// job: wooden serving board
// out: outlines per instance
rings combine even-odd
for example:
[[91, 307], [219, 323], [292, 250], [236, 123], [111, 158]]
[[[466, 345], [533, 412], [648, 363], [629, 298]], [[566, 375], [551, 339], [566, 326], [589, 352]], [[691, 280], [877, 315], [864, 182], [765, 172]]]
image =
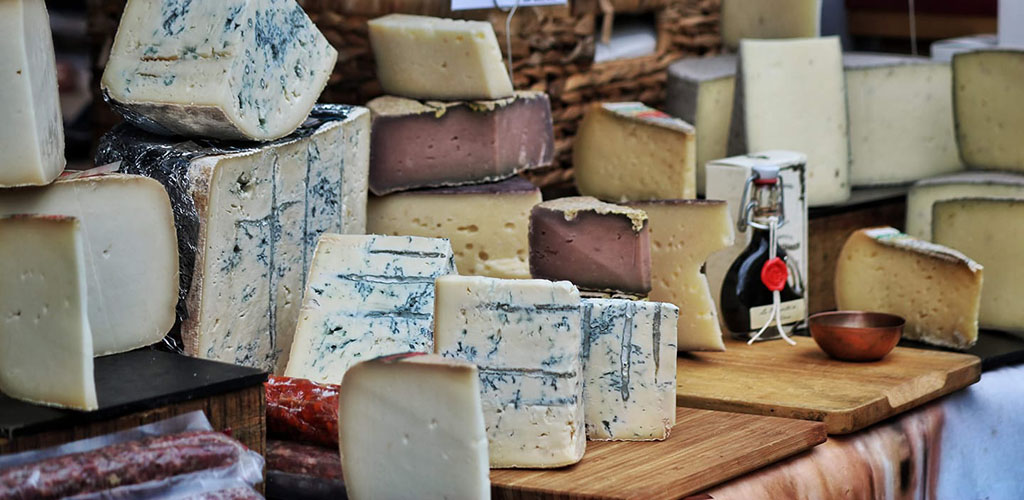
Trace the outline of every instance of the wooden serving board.
[[825, 422], [829, 434], [843, 434], [853, 432], [975, 383], [981, 378], [981, 363], [977, 356], [959, 353], [898, 347], [880, 361], [864, 363], [844, 362], [828, 358], [809, 337], [795, 337], [797, 345], [792, 347], [778, 339], [749, 346], [743, 342], [726, 340], [726, 352], [682, 354], [678, 360], [677, 402], [680, 406], [818, 421]]
[[588, 441], [585, 457], [578, 464], [565, 468], [544, 470], [504, 469], [491, 471], [492, 498], [504, 499], [675, 499], [699, 492], [722, 482], [742, 475], [823, 443], [826, 438], [824, 425], [813, 422], [684, 408], [677, 408], [677, 422], [668, 440], [651, 442], [612, 442]]

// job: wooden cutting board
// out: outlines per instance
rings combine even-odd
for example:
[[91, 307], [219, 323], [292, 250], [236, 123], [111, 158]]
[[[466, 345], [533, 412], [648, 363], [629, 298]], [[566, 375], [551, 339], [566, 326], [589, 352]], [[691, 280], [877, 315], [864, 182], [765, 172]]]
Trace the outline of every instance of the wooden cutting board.
[[680, 406], [818, 421], [825, 422], [829, 434], [843, 434], [853, 432], [975, 383], [980, 379], [981, 365], [978, 357], [966, 354], [898, 347], [880, 361], [864, 363], [841, 362], [827, 357], [809, 337], [796, 337], [797, 346], [791, 346], [779, 340], [759, 343], [750, 346], [738, 341], [726, 341], [726, 352], [690, 353], [678, 358], [677, 402]]
[[677, 424], [667, 440], [651, 442], [610, 442], [588, 441], [585, 456], [580, 463], [566, 468], [545, 470], [497, 469], [491, 471], [492, 497], [499, 499], [677, 499], [703, 490], [821, 444], [826, 438], [824, 425], [814, 422], [683, 408], [677, 408]]

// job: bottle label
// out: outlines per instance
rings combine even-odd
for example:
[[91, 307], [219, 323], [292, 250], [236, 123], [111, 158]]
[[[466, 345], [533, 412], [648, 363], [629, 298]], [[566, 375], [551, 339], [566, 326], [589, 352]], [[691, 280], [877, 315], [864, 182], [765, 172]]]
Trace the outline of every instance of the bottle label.
[[[804, 299], [797, 299], [780, 303], [781, 323], [785, 325], [802, 321], [806, 318], [806, 307]], [[767, 322], [771, 316], [773, 306], [771, 304], [763, 306], [750, 308], [750, 328], [755, 331], [763, 327]]]

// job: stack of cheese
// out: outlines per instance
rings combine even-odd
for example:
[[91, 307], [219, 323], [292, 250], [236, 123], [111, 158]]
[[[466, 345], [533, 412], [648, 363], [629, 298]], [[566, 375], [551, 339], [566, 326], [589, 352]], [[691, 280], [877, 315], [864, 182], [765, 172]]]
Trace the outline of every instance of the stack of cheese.
[[7, 27], [0, 58], [4, 91], [0, 108], [11, 119], [0, 131], [0, 142], [5, 152], [0, 166], [0, 316], [0, 389], [9, 396], [43, 404], [89, 410], [98, 408], [93, 372], [93, 357], [127, 351], [157, 342], [173, 327], [178, 290], [178, 258], [170, 201], [160, 184], [145, 177], [112, 173], [116, 165], [61, 175], [65, 165], [62, 120], [59, 106], [54, 52], [44, 0], [19, 0], [0, 4], [0, 26]]
[[369, 112], [362, 107], [314, 105], [333, 69], [337, 53], [293, 0], [257, 0], [238, 5], [223, 2], [128, 1], [101, 83], [105, 98], [127, 121], [104, 136], [97, 155], [97, 163], [120, 161], [122, 172], [144, 175], [162, 183], [170, 197], [177, 231], [181, 279], [178, 315], [185, 354], [280, 372], [285, 367], [309, 266], [318, 236], [326, 232], [363, 234], [369, 157]]
[[530, 207], [542, 200], [538, 189], [515, 174], [528, 169], [550, 165], [554, 151], [549, 97], [542, 92], [514, 91], [490, 23], [405, 15], [391, 15], [369, 21], [369, 33], [377, 64], [378, 81], [386, 95], [367, 103], [373, 117], [373, 126], [369, 188], [375, 195], [368, 204], [368, 232], [380, 234], [450, 238], [458, 270], [463, 274], [507, 278], [528, 278], [527, 253], [527, 226]]

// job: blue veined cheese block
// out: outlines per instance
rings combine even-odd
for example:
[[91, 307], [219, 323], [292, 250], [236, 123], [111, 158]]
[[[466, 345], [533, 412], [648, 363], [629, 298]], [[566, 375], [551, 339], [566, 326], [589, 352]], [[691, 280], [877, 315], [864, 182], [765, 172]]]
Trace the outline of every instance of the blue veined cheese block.
[[482, 401], [489, 442], [491, 468], [529, 467], [534, 468], [560, 467], [578, 462], [583, 456], [586, 442], [583, 408], [582, 348], [580, 298], [578, 290], [568, 281], [512, 280], [470, 276], [445, 276], [438, 279], [435, 320], [435, 352], [448, 357], [461, 359], [477, 364], [481, 381]]
[[181, 284], [178, 311], [185, 354], [279, 372], [284, 370], [299, 312], [306, 275], [319, 236], [325, 232], [359, 234], [365, 233], [370, 121], [366, 108], [336, 105], [318, 105], [305, 125], [289, 137], [265, 144], [188, 141], [149, 134], [129, 125], [119, 126], [102, 138], [96, 160], [101, 164], [121, 161], [121, 172], [149, 176], [161, 182], [169, 193], [177, 227]]
[[220, 139], [268, 141], [287, 136], [302, 124], [323, 90], [336, 62], [337, 53], [294, 0], [129, 0], [124, 11], [101, 82], [104, 96], [127, 120], [151, 132], [168, 135], [200, 136]]
[[433, 330], [436, 277], [456, 273], [452, 248], [447, 239], [408, 236], [352, 235], [325, 234], [320, 238], [313, 260], [285, 375], [327, 383], [340, 383], [346, 371], [359, 362], [382, 356], [410, 352], [431, 352], [433, 348]]
[[680, 309], [669, 303], [613, 299], [583, 299], [582, 304], [585, 421], [588, 439], [595, 440], [641, 441], [666, 439], [675, 423], [676, 409], [676, 329]]

